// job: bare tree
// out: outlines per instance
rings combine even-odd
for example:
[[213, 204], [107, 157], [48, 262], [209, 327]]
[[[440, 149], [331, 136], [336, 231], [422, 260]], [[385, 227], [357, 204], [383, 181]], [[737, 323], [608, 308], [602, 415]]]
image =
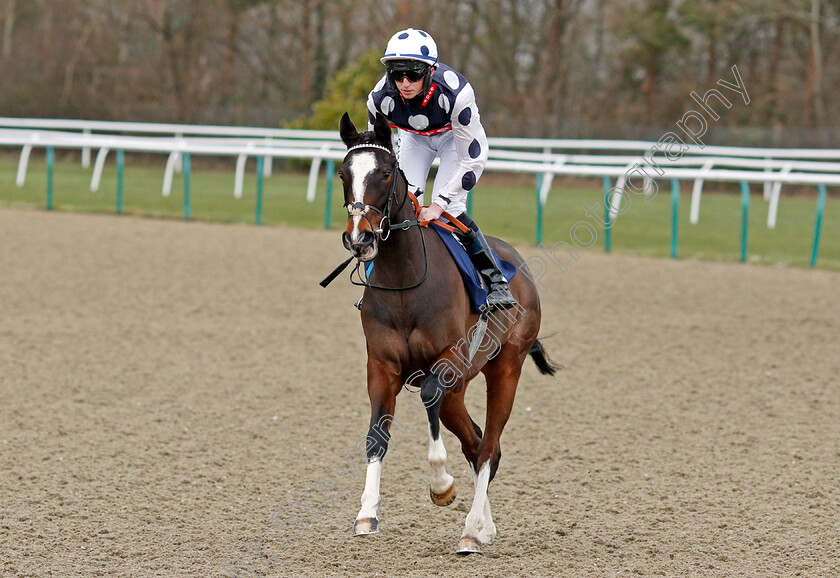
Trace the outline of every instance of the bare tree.
[[0, 56], [3, 60], [7, 60], [11, 57], [13, 44], [13, 39], [16, 15], [16, 0], [6, 0], [6, 4], [3, 16], [3, 26], [2, 49], [0, 52]]
[[822, 128], [825, 118], [822, 96], [823, 60], [822, 46], [820, 40], [820, 0], [811, 0], [809, 27], [810, 45], [808, 75], [808, 85], [809, 100], [812, 104], [814, 125]]
[[742, 125], [789, 127], [819, 127], [830, 136], [840, 114], [840, 101], [828, 97], [840, 88], [840, 0], [516, 0], [428, 0], [424, 2], [361, 0], [0, 0], [0, 74], [3, 78], [0, 105], [7, 115], [64, 116], [160, 121], [283, 124], [310, 114], [313, 104], [323, 97], [327, 81], [338, 71], [362, 62], [375, 65], [369, 51], [380, 52], [393, 32], [408, 26], [429, 30], [438, 42], [441, 60], [467, 75], [478, 95], [485, 124], [491, 133], [543, 136], [641, 136], [638, 131], [670, 125], [690, 106], [688, 92], [708, 90], [737, 63], [755, 103], [724, 116], [715, 126]]

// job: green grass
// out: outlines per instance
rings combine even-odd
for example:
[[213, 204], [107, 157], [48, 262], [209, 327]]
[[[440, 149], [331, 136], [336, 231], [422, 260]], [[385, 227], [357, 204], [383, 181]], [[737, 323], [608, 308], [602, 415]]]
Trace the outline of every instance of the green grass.
[[[750, 203], [748, 261], [801, 268], [809, 266], [816, 214], [816, 194], [782, 197], [776, 230], [766, 228], [767, 204], [759, 193], [761, 187], [754, 184]], [[679, 257], [737, 261], [740, 255], [741, 209], [738, 184], [720, 185], [731, 193], [703, 193], [699, 224], [689, 225], [690, 183], [683, 183], [679, 211]], [[534, 243], [536, 226], [535, 189], [532, 178], [486, 175], [474, 192], [473, 216], [486, 233], [517, 243]], [[245, 180], [243, 199], [233, 198], [234, 162], [193, 160], [191, 188], [191, 219], [229, 223], [255, 223], [257, 181], [252, 160]], [[670, 256], [671, 216], [670, 186], [662, 181], [658, 196], [649, 203], [634, 197], [628, 211], [619, 217], [612, 231], [612, 251], [659, 257]], [[314, 204], [305, 202], [307, 172], [275, 170], [274, 175], [264, 180], [263, 224], [323, 228], [326, 183], [322, 175]], [[163, 166], [151, 165], [146, 158], [127, 155], [124, 177], [123, 214], [183, 219], [183, 177], [177, 174], [170, 198], [162, 197]], [[54, 170], [54, 210], [113, 214], [116, 203], [116, 171], [111, 157], [104, 172], [99, 192], [89, 192], [91, 170], [80, 167], [77, 156], [60, 156]], [[543, 242], [547, 247], [558, 241], [568, 242], [572, 225], [587, 218], [582, 206], [598, 204], [603, 197], [599, 186], [587, 185], [554, 187], [545, 208]], [[46, 205], [46, 171], [43, 157], [32, 157], [24, 188], [15, 186], [17, 156], [0, 156], [0, 206], [42, 208]], [[840, 270], [840, 199], [829, 197], [823, 219], [818, 268]], [[341, 183], [334, 179], [331, 228], [342, 229], [347, 218], [342, 206]], [[604, 249], [604, 230], [597, 226], [599, 238], [593, 250]]]

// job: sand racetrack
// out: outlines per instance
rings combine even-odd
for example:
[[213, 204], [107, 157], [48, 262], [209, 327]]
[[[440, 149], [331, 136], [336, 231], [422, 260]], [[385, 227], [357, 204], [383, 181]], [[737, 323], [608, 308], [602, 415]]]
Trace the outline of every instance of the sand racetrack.
[[[840, 273], [704, 262], [654, 260], [589, 251], [564, 274], [555, 269], [544, 277], [542, 341], [554, 359], [567, 367], [554, 378], [541, 376], [528, 360], [512, 416], [502, 439], [503, 462], [489, 491], [499, 538], [480, 556], [458, 558], [454, 552], [472, 496], [472, 478], [453, 435], [443, 434], [460, 495], [450, 508], [438, 508], [429, 501], [425, 412], [401, 399], [396, 415], [407, 431], [396, 431], [383, 470], [379, 536], [350, 537], [364, 481], [362, 464], [355, 481], [332, 473], [347, 468], [345, 456], [366, 432], [369, 412], [364, 376], [365, 348], [357, 311], [351, 305], [361, 292], [342, 277], [324, 291], [316, 283], [346, 256], [337, 232], [236, 226], [2, 209], [0, 224], [0, 576], [212, 576], [237, 575], [542, 576], [838, 576], [840, 566]], [[312, 522], [302, 536], [271, 522], [276, 510], [287, 520], [307, 509]], [[467, 397], [472, 415], [483, 424], [483, 382], [475, 381]], [[338, 482], [330, 505], [313, 500], [319, 481], [331, 474]]]

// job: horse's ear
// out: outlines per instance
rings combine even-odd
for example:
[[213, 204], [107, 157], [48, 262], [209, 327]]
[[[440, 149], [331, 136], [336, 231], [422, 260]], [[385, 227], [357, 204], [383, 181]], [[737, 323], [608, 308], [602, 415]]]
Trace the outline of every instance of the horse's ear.
[[346, 111], [341, 118], [340, 123], [340, 135], [343, 142], [348, 148], [358, 143], [359, 139], [359, 134], [348, 113]]
[[374, 124], [374, 133], [376, 142], [388, 147], [390, 149], [392, 146], [392, 130], [386, 117], [382, 113], [377, 112]]

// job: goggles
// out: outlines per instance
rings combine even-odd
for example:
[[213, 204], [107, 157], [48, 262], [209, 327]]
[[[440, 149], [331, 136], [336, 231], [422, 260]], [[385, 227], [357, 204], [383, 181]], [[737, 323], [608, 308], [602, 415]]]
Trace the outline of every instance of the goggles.
[[429, 66], [418, 62], [410, 61], [395, 61], [387, 64], [386, 69], [391, 80], [396, 83], [401, 81], [403, 77], [407, 78], [410, 82], [416, 82], [421, 80], [425, 77], [429, 70]]

